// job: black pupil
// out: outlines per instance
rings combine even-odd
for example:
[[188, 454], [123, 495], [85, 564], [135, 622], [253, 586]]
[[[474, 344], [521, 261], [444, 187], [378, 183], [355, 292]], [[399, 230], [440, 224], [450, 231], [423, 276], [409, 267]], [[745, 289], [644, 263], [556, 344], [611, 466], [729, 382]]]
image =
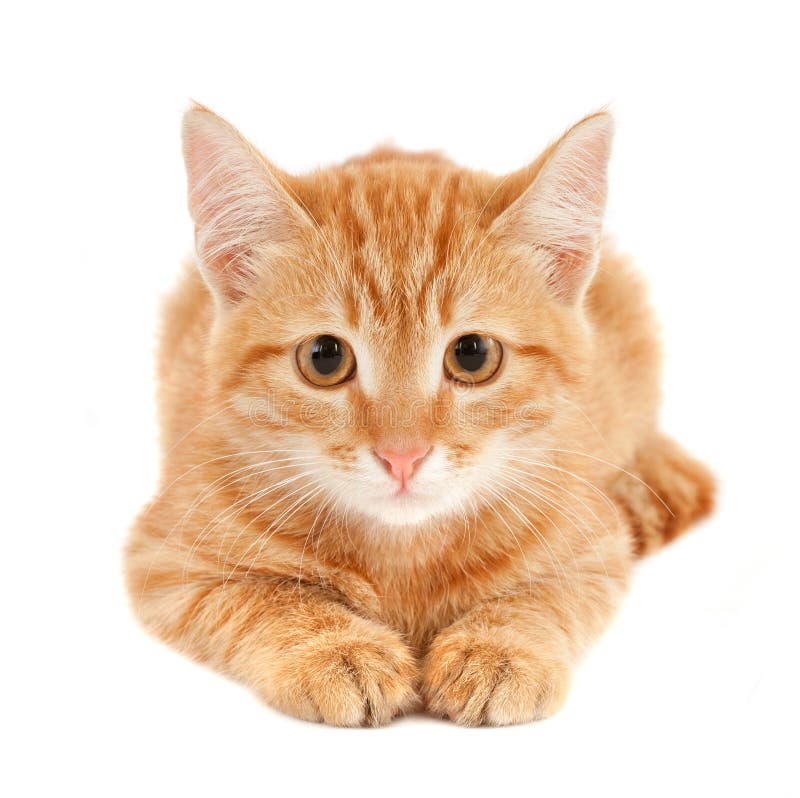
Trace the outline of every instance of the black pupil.
[[481, 336], [473, 334], [461, 337], [456, 343], [454, 350], [456, 359], [461, 367], [470, 372], [478, 371], [485, 363], [487, 355], [486, 340]]
[[334, 337], [325, 335], [327, 336], [321, 336], [315, 340], [311, 353], [311, 360], [315, 370], [322, 375], [329, 375], [337, 370], [340, 366], [344, 357], [344, 350], [340, 341]]

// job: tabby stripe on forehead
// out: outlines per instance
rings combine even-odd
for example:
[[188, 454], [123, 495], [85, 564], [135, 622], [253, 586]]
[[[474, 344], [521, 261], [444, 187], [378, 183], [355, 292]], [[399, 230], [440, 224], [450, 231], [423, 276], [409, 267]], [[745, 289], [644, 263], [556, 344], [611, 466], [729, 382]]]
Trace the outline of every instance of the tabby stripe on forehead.
[[[383, 300], [381, 292], [374, 275], [366, 266], [361, 251], [352, 252], [351, 262], [351, 266], [354, 276], [354, 283], [359, 287], [365, 289], [372, 307], [376, 312], [378, 319], [382, 316], [381, 310], [383, 309], [385, 304]], [[353, 320], [357, 318], [357, 303], [354, 299], [353, 304]], [[354, 324], [352, 319], [350, 324]]]
[[[440, 195], [441, 210], [434, 239], [434, 255], [433, 262], [421, 286], [419, 306], [423, 309], [427, 303], [429, 294], [436, 282], [438, 277], [443, 273], [448, 264], [449, 258], [449, 249], [456, 224], [454, 196], [458, 193], [461, 183], [461, 174], [455, 173], [448, 176]], [[445, 289], [439, 296], [438, 309], [442, 325], [447, 325], [450, 320], [450, 313], [451, 297]]]
[[[381, 293], [372, 270], [367, 269], [363, 257], [363, 250], [367, 241], [367, 230], [371, 228], [373, 221], [370, 216], [373, 212], [369, 207], [369, 202], [363, 190], [359, 191], [354, 185], [352, 180], [349, 176], [345, 176], [346, 182], [344, 188], [348, 202], [342, 203], [341, 210], [343, 214], [350, 210], [348, 215], [342, 217], [345, 229], [350, 229], [352, 250], [350, 256], [350, 265], [355, 279], [354, 283], [366, 290], [373, 307], [381, 307]], [[357, 319], [357, 303], [354, 299], [348, 309], [349, 320], [352, 325]], [[361, 217], [366, 211], [366, 218]]]

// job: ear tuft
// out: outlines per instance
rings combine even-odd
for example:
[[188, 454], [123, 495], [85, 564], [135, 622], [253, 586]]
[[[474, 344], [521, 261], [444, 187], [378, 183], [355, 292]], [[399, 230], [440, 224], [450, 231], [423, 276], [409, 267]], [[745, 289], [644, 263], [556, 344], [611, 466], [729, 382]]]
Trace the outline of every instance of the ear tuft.
[[556, 143], [528, 189], [495, 222], [494, 227], [501, 236], [512, 242], [536, 250], [536, 261], [553, 293], [567, 303], [578, 303], [588, 285], [596, 267], [607, 189], [607, 169], [613, 132], [613, 120], [609, 113], [601, 112], [586, 118], [572, 128]]
[[255, 247], [265, 242], [280, 243], [290, 239], [301, 222], [302, 214], [281, 184], [277, 172], [230, 124], [202, 106], [194, 105], [183, 117], [183, 147], [188, 179], [189, 207], [195, 225], [196, 247], [203, 276], [216, 295], [227, 300], [236, 300], [245, 293], [259, 265], [253, 255]]

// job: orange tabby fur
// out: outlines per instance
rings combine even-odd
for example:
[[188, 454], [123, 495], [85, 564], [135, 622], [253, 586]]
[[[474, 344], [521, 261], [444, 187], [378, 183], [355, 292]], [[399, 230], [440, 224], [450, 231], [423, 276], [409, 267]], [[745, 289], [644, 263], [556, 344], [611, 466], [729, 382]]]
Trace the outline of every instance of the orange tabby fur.
[[[508, 724], [548, 716], [563, 704], [573, 666], [618, 607], [635, 557], [676, 536], [711, 507], [713, 487], [708, 471], [657, 430], [659, 356], [654, 323], [641, 280], [625, 259], [602, 247], [590, 226], [574, 236], [549, 229], [548, 262], [542, 263], [542, 217], [523, 215], [553, 197], [572, 142], [582, 135], [595, 182], [580, 196], [588, 211], [601, 215], [610, 121], [605, 113], [588, 118], [527, 168], [503, 179], [464, 170], [436, 154], [411, 156], [388, 149], [307, 176], [289, 177], [266, 162], [223, 121], [199, 106], [186, 114], [185, 141], [202, 274], [192, 265], [166, 307], [159, 368], [163, 460], [160, 492], [138, 517], [126, 559], [128, 587], [137, 615], [149, 630], [185, 653], [245, 683], [267, 702], [298, 717], [341, 725], [380, 724], [419, 705], [464, 724]], [[405, 523], [381, 523], [381, 513], [395, 512], [363, 477], [372, 446], [387, 441], [432, 443], [442, 472]], [[459, 391], [436, 371], [452, 335], [478, 330], [502, 340], [505, 352], [501, 373], [485, 385]], [[353, 343], [359, 363], [355, 379], [333, 390], [305, 385], [292, 359], [297, 341], [321, 333], [336, 334]]]

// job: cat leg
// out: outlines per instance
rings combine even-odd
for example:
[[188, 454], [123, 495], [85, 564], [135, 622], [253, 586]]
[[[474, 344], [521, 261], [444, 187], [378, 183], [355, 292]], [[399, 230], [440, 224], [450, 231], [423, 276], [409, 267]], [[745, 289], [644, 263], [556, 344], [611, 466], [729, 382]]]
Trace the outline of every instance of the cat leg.
[[246, 684], [269, 704], [295, 717], [342, 726], [380, 725], [417, 704], [415, 658], [398, 632], [357, 615], [337, 601], [332, 593], [291, 580], [273, 581], [255, 578], [241, 581], [194, 583], [166, 589], [155, 586], [140, 591], [131, 583], [131, 594], [138, 612], [146, 627], [181, 651]]
[[567, 695], [571, 672], [580, 656], [604, 628], [623, 596], [632, 560], [629, 541], [624, 530], [617, 527], [617, 534], [605, 540], [597, 538], [599, 557], [578, 557], [577, 566], [560, 568], [551, 575], [538, 577], [517, 594], [495, 599], [477, 606], [437, 634], [425, 658], [422, 676], [422, 692], [430, 711], [468, 726], [513, 724], [549, 717], [561, 707]]
[[656, 435], [637, 451], [634, 461], [628, 468], [630, 474], [618, 473], [608, 491], [628, 517], [634, 539], [636, 552], [640, 556], [651, 553], [687, 530], [692, 523], [708, 515], [713, 508], [715, 487], [714, 478], [706, 467], [686, 453], [677, 443], [664, 435]]

